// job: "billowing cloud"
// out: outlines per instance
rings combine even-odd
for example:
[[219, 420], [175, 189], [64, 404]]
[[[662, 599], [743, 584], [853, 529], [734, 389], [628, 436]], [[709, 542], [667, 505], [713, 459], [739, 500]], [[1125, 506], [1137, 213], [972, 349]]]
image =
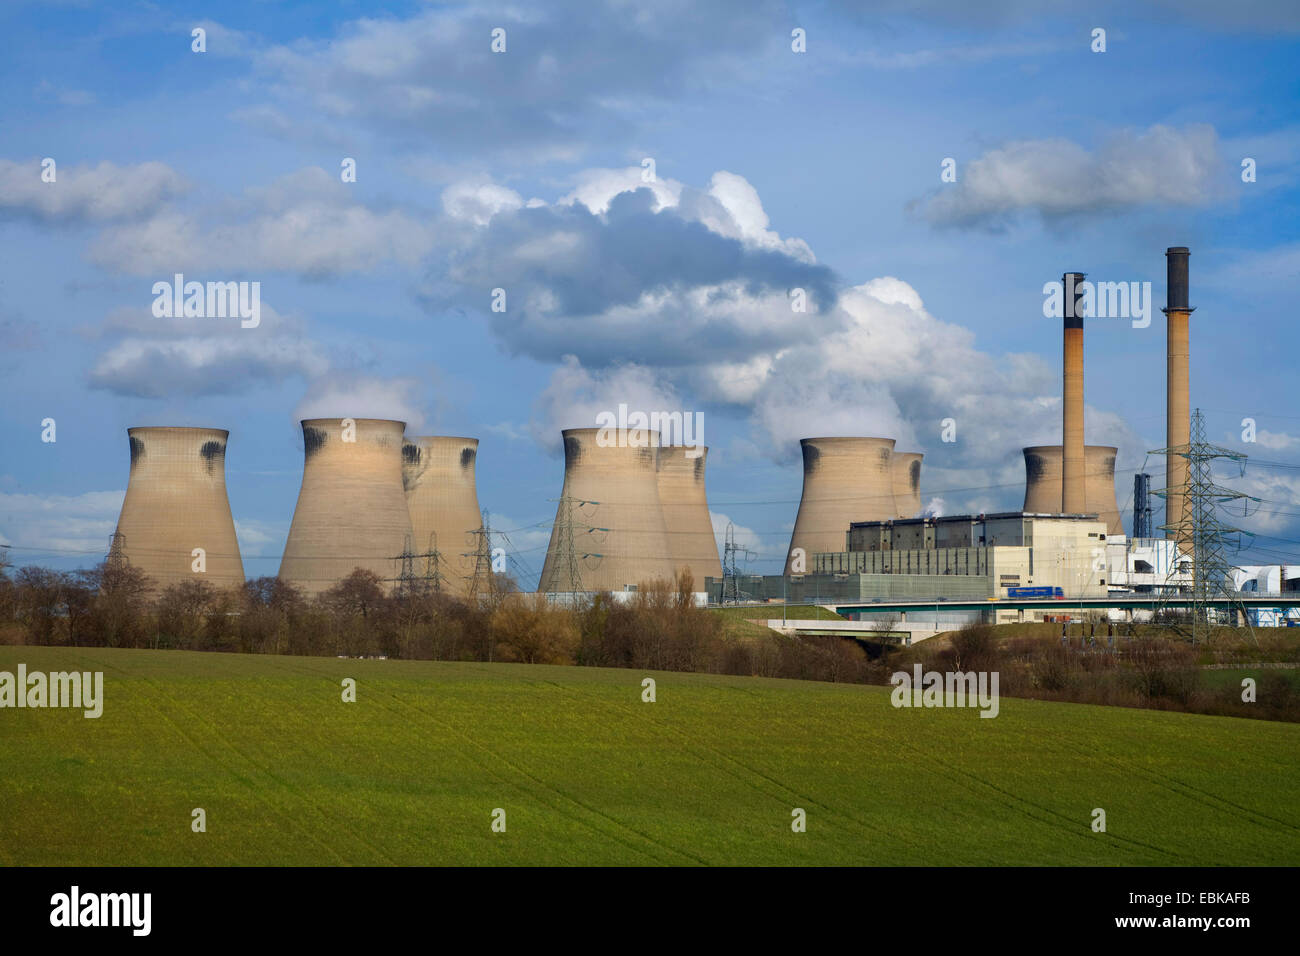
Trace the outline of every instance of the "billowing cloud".
[[530, 427], [536, 442], [556, 453], [562, 448], [560, 432], [564, 429], [598, 427], [597, 417], [603, 413], [618, 414], [618, 405], [627, 404], [629, 413], [639, 411], [648, 416], [654, 412], [684, 411], [680, 400], [672, 389], [662, 381], [654, 370], [632, 364], [620, 365], [600, 370], [584, 369], [574, 355], [564, 357], [547, 386], [535, 401]]
[[958, 159], [957, 182], [942, 186], [925, 199], [910, 204], [934, 225], [995, 228], [1004, 226], [1025, 214], [1034, 213], [1049, 221], [1074, 216], [1090, 216], [1148, 206], [1203, 206], [1220, 197], [1216, 183], [1223, 168], [1214, 128], [1201, 124], [1178, 129], [1159, 124], [1139, 133], [1129, 130], [1115, 133], [1093, 152], [1066, 139], [1029, 140], [1010, 143], [967, 162]]
[[[706, 191], [671, 183], [641, 183], [641, 170], [602, 170], [579, 178], [578, 188], [555, 204], [524, 202], [499, 190], [486, 195], [482, 187], [450, 187], [443, 204], [459, 211], [457, 241], [434, 270], [443, 280], [425, 288], [425, 304], [436, 311], [451, 308], [486, 311], [496, 288], [505, 292], [505, 310], [489, 313], [494, 330], [508, 349], [549, 362], [571, 353], [587, 366], [631, 361], [657, 365], [689, 365], [720, 358], [745, 362], [757, 351], [775, 349], [834, 319], [817, 311], [835, 300], [832, 272], [816, 263], [806, 243], [774, 233], [755, 190], [740, 175], [716, 173]], [[794, 311], [796, 290], [807, 300], [806, 313]]]
[[380, 378], [353, 372], [336, 371], [313, 382], [293, 411], [293, 421], [317, 418], [368, 418], [404, 421], [409, 435], [422, 433], [425, 423], [425, 399], [420, 396], [426, 384], [414, 378]]
[[44, 222], [66, 224], [103, 223], [144, 219], [160, 209], [169, 201], [187, 188], [184, 179], [166, 164], [152, 161], [123, 167], [106, 160], [95, 166], [62, 166], [54, 156], [53, 181], [44, 181], [42, 159], [37, 157], [22, 163], [0, 159], [0, 218], [21, 216]]

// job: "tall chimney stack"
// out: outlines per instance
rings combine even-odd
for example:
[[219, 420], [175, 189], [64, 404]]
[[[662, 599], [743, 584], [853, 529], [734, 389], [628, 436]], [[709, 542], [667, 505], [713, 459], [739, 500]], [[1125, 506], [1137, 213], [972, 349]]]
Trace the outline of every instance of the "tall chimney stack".
[[1081, 305], [1084, 273], [1065, 273], [1063, 277], [1063, 331], [1064, 343], [1063, 366], [1063, 469], [1061, 509], [1063, 513], [1082, 513], [1087, 511], [1085, 484], [1086, 463], [1084, 441], [1083, 319]]
[[[1193, 310], [1189, 305], [1189, 249], [1185, 247], [1168, 247], [1167, 252], [1167, 305], [1164, 311], [1167, 318], [1167, 448], [1173, 448], [1190, 443], [1189, 378], [1189, 316]], [[1166, 460], [1166, 524], [1176, 526], [1184, 520], [1188, 467], [1187, 458], [1169, 453]], [[1171, 530], [1166, 534], [1169, 539], [1178, 539], [1183, 546], [1190, 546], [1190, 538]]]

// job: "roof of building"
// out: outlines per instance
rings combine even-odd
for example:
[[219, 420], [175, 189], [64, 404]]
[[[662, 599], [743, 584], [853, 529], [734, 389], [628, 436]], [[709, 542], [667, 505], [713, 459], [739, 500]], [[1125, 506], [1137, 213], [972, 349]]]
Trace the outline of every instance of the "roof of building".
[[901, 525], [957, 521], [986, 521], [996, 519], [1021, 518], [1038, 518], [1084, 520], [1099, 520], [1098, 513], [1051, 513], [1013, 511], [995, 513], [934, 516], [924, 516], [916, 518], [875, 521], [851, 522], [851, 528], [891, 525]]

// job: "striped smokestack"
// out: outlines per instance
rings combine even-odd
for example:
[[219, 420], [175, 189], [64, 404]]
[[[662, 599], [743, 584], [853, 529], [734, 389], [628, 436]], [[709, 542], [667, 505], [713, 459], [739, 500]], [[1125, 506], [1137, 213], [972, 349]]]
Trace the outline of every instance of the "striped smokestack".
[[1085, 483], [1086, 465], [1084, 443], [1084, 404], [1082, 287], [1084, 273], [1065, 273], [1063, 277], [1063, 466], [1061, 509], [1062, 513], [1083, 513], [1087, 510]]
[[[1192, 310], [1188, 303], [1189, 289], [1189, 249], [1185, 247], [1168, 247], [1167, 252], [1167, 305], [1164, 310], [1167, 320], [1167, 448], [1173, 448], [1190, 443], [1189, 382], [1189, 317]], [[1184, 519], [1186, 486], [1188, 481], [1187, 459], [1170, 453], [1166, 460], [1166, 484], [1169, 490], [1166, 499], [1166, 525], [1179, 525]], [[1191, 541], [1169, 530], [1167, 538], [1178, 538], [1187, 547]]]

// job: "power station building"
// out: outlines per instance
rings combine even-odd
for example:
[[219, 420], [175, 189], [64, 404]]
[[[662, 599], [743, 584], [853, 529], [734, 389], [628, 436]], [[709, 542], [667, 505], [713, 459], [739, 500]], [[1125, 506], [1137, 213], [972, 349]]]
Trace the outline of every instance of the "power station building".
[[[1007, 597], [1009, 589], [1029, 587], [1060, 589], [1068, 597], [1104, 597], [1108, 593], [1107, 528], [1097, 515], [1006, 513], [852, 522], [846, 534], [846, 549], [811, 555], [808, 575], [741, 577], [739, 584], [752, 600], [767, 601], [857, 603], [874, 599], [955, 600], [983, 600]], [[710, 591], [719, 601], [721, 581]], [[1020, 619], [1011, 610], [1009, 620]]]

